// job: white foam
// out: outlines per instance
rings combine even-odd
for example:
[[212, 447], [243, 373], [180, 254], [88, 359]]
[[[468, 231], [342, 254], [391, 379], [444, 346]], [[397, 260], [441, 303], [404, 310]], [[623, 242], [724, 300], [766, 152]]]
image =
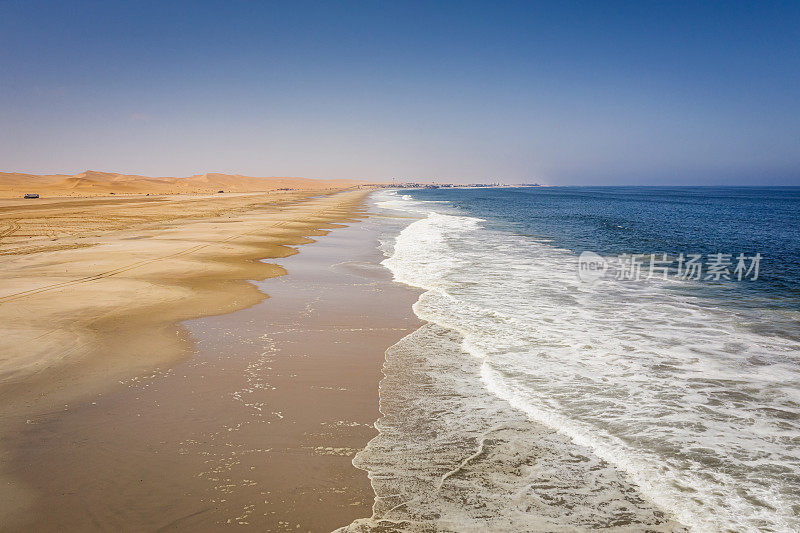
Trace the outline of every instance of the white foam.
[[536, 421], [552, 427], [625, 473], [652, 501], [695, 530], [790, 531], [800, 528], [797, 516], [797, 494], [800, 489], [800, 409], [796, 393], [800, 389], [799, 344], [785, 339], [758, 334], [741, 327], [730, 313], [671, 291], [665, 283], [623, 283], [608, 279], [589, 286], [578, 281], [576, 255], [530, 238], [484, 229], [480, 219], [443, 213], [440, 206], [401, 197], [392, 199], [389, 207], [427, 215], [399, 233], [385, 263], [397, 280], [427, 290], [413, 308], [421, 318], [461, 334], [461, 348], [480, 360], [479, 378], [486, 389]]

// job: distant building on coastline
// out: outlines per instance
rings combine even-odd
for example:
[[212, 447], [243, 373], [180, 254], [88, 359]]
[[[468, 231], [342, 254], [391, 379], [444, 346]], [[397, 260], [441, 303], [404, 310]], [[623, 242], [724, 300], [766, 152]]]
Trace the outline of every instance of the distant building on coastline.
[[506, 184], [498, 182], [476, 183], [465, 184], [443, 183], [438, 182], [434, 183], [428, 183], [408, 181], [404, 182], [398, 182], [396, 178], [393, 178], [391, 183], [381, 183], [371, 184], [370, 186], [382, 188], [390, 188], [413, 189], [421, 188], [428, 189], [451, 188], [501, 188], [524, 187], [538, 187], [543, 186], [538, 183]]

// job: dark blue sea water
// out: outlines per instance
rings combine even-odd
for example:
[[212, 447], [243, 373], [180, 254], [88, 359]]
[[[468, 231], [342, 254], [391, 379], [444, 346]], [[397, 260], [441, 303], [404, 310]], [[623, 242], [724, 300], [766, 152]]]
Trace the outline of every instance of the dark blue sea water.
[[[696, 531], [800, 531], [800, 192], [800, 188], [564, 188], [384, 190], [373, 195], [376, 211], [390, 221], [382, 249], [396, 280], [424, 290], [413, 310], [427, 324], [389, 350], [381, 392], [380, 435], [357, 459], [372, 474], [380, 502], [375, 516], [392, 524], [417, 523], [424, 530], [593, 530], [614, 525], [631, 530], [672, 530], [676, 522]], [[642, 275], [652, 254], [673, 267], [659, 276], [627, 276], [621, 257], [643, 260]], [[589, 250], [611, 265], [598, 279], [582, 277], [581, 258]], [[735, 276], [738, 254], [750, 259], [760, 253], [759, 275]], [[703, 269], [699, 276], [679, 276], [680, 256], [699, 255]], [[725, 254], [722, 267], [712, 268], [715, 254]]]
[[[730, 254], [732, 263], [729, 269], [733, 275], [739, 254], [745, 254], [748, 268], [755, 253], [761, 255], [758, 279], [728, 283], [722, 278], [695, 285], [671, 287], [698, 296], [718, 299], [720, 305], [748, 308], [769, 308], [800, 311], [800, 187], [545, 187], [541, 188], [473, 189], [420, 189], [402, 190], [403, 194], [418, 200], [445, 201], [459, 212], [486, 220], [490, 228], [546, 240], [577, 253], [590, 250], [604, 256], [666, 254], [673, 259], [682, 254], [702, 254], [704, 264], [710, 254]], [[782, 333], [800, 339], [800, 322], [790, 322]]]

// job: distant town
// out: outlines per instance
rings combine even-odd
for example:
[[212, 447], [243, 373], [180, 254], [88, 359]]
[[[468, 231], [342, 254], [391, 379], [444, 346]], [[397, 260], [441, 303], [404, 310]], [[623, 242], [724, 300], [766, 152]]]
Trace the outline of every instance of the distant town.
[[451, 188], [499, 188], [522, 187], [539, 187], [543, 185], [536, 183], [508, 184], [498, 183], [479, 183], [465, 184], [443, 183], [399, 182], [394, 181], [391, 183], [383, 183], [374, 185], [381, 188], [423, 188], [428, 189]]

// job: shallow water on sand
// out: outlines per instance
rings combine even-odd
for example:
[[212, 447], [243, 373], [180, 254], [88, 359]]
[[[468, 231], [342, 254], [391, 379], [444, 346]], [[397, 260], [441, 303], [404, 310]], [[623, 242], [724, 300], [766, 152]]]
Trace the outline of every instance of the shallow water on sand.
[[244, 530], [249, 531], [328, 531], [369, 513], [374, 495], [365, 473], [352, 467], [352, 457], [375, 433], [373, 422], [377, 416], [377, 388], [384, 349], [420, 324], [409, 310], [418, 293], [391, 281], [389, 273], [377, 264], [376, 233], [368, 220], [318, 238], [317, 242], [299, 247], [300, 253], [278, 261], [290, 274], [258, 283], [271, 297], [257, 306], [230, 314], [185, 323], [197, 347], [197, 354], [183, 364], [120, 384], [118, 390], [83, 405], [72, 405], [53, 417], [33, 421], [9, 448], [16, 449], [13, 472], [35, 495], [34, 504], [20, 523], [19, 531], [183, 530], [188, 531]]

